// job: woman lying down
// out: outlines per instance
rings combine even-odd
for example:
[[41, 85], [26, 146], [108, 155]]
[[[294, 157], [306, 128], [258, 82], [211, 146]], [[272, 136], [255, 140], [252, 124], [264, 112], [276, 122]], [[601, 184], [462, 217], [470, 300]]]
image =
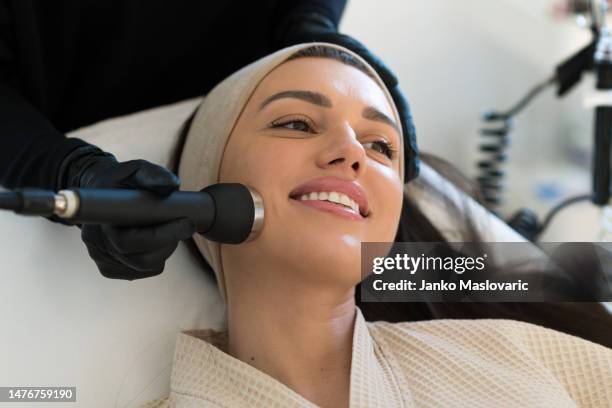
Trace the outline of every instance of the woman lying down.
[[[439, 320], [409, 323], [369, 322], [355, 300], [355, 288], [361, 280], [360, 242], [392, 242], [406, 217], [424, 217], [423, 212], [402, 210], [410, 197], [404, 197], [404, 139], [394, 103], [375, 71], [354, 53], [332, 44], [302, 44], [278, 51], [238, 71], [214, 88], [202, 103], [188, 131], [178, 171], [185, 190], [197, 190], [217, 182], [238, 182], [254, 187], [263, 197], [267, 217], [260, 237], [239, 245], [220, 245], [195, 235], [195, 243], [214, 271], [227, 308], [227, 331], [191, 330], [178, 334], [172, 370], [170, 396], [146, 404], [150, 407], [534, 407], [612, 407], [612, 350], [586, 340], [531, 324], [508, 320]], [[338, 192], [349, 197], [344, 209], [327, 201]], [[413, 235], [427, 240], [427, 233], [414, 228]], [[410, 225], [429, 225], [425, 218]]]

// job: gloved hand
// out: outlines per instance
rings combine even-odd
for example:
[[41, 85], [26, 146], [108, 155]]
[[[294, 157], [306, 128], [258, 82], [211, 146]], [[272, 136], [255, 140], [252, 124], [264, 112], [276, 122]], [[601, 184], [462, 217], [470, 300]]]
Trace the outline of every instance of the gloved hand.
[[[89, 255], [95, 262], [102, 275], [108, 278], [128, 280], [140, 279], [157, 275], [163, 271], [165, 262], [176, 249], [179, 241], [187, 239], [195, 233], [195, 225], [190, 219], [183, 218], [156, 225], [143, 227], [117, 227], [105, 225], [80, 225], [82, 239], [88, 250]], [[144, 160], [133, 160], [119, 163], [112, 154], [107, 153], [92, 145], [87, 145], [74, 150], [64, 159], [60, 168], [57, 186], [57, 190], [69, 188], [118, 188], [143, 189], [165, 197], [179, 188], [180, 180], [174, 174], [162, 167]]]
[[277, 39], [281, 47], [308, 42], [327, 42], [342, 46], [356, 53], [369, 63], [377, 72], [385, 84], [393, 99], [398, 111], [404, 136], [405, 183], [417, 177], [419, 173], [419, 154], [416, 139], [416, 131], [408, 102], [399, 88], [398, 79], [382, 60], [373, 54], [361, 43], [350, 36], [339, 33], [336, 26], [328, 17], [316, 12], [300, 12], [291, 16], [282, 24], [277, 32]]

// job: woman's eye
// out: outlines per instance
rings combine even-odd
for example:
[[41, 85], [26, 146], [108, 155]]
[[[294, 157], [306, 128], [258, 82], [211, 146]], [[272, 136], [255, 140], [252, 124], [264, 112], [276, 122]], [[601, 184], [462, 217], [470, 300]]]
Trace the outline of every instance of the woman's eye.
[[291, 120], [277, 123], [273, 121], [272, 126], [274, 128], [282, 128], [299, 131], [313, 133], [313, 129], [310, 123], [302, 119], [293, 119]]
[[381, 153], [386, 155], [389, 159], [393, 159], [395, 151], [390, 143], [388, 143], [384, 141], [377, 141], [373, 142], [370, 142], [365, 144], [365, 146], [371, 145], [373, 149]]

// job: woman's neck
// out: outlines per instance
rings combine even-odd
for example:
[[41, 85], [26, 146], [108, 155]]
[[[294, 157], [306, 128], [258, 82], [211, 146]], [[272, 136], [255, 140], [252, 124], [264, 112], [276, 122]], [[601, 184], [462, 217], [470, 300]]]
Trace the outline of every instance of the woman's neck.
[[275, 291], [273, 295], [252, 290], [237, 290], [228, 305], [229, 341], [229, 354], [247, 363], [283, 383], [310, 401], [320, 406], [348, 406], [349, 396], [353, 333], [356, 313], [354, 298], [354, 289], [343, 295], [329, 294], [327, 299], [318, 291], [309, 291], [304, 288], [298, 291]]

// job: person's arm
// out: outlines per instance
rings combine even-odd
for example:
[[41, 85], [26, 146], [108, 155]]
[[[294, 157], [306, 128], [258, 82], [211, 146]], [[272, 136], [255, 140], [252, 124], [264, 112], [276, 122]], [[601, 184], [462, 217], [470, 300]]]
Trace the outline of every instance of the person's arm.
[[[177, 177], [166, 169], [143, 160], [136, 160], [120, 163], [110, 154], [79, 139], [67, 138], [55, 130], [46, 120], [5, 84], [0, 84], [0, 134], [4, 136], [0, 146], [1, 184], [7, 188], [26, 187], [38, 187], [55, 190], [66, 188], [134, 188], [145, 189], [161, 195], [168, 194], [177, 189], [180, 183]], [[80, 225], [82, 238], [91, 257], [104, 277], [131, 280], [154, 276], [162, 272], [166, 261], [176, 248], [179, 240], [187, 239], [195, 233], [195, 227], [192, 221], [181, 219], [154, 226], [134, 228], [117, 228], [106, 225]], [[66, 223], [59, 217], [48, 217], [52, 221]]]
[[68, 139], [60, 132], [35, 108], [31, 105], [17, 89], [19, 81], [14, 46], [15, 41], [8, 1], [0, 1], [0, 185], [7, 188], [26, 187], [35, 187], [54, 189], [60, 164], [63, 158], [72, 150], [87, 143], [78, 139]]
[[[27, 100], [26, 96], [19, 92], [19, 71], [15, 55], [11, 15], [7, 1], [0, 1], [0, 186], [11, 188], [37, 187], [55, 191], [70, 188], [127, 188], [147, 190], [162, 196], [169, 194], [179, 188], [180, 181], [174, 174], [164, 168], [143, 160], [135, 160], [119, 163], [113, 155], [77, 138], [68, 138], [56, 129], [51, 122]], [[180, 219], [157, 225], [134, 228], [118, 228], [107, 225], [80, 225], [82, 238], [91, 257], [104, 277], [131, 280], [157, 275], [162, 272], [167, 259], [177, 247], [178, 241], [186, 239], [195, 233], [195, 225], [191, 220]], [[51, 216], [49, 220], [66, 224], [60, 217]]]
[[70, 152], [79, 147], [88, 143], [76, 138], [67, 138], [62, 133], [58, 131], [9, 84], [5, 79], [0, 78], [0, 133], [1, 137], [0, 160], [0, 184], [6, 188], [37, 187], [52, 190], [56, 189], [57, 178], [60, 166], [63, 160]]

